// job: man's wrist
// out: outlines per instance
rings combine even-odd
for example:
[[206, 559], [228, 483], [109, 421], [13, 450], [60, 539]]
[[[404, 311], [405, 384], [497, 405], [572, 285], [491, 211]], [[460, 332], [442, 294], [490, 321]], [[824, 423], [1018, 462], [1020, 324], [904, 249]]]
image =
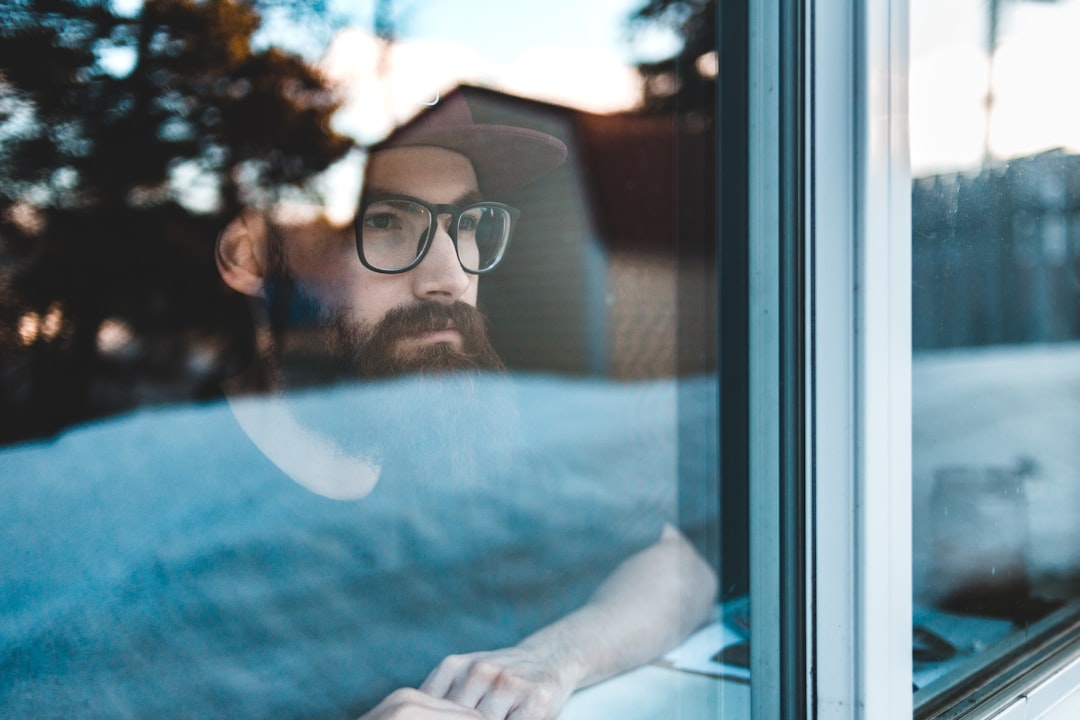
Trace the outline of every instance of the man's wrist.
[[589, 676], [593, 669], [588, 653], [583, 647], [583, 643], [575, 642], [568, 632], [557, 631], [549, 627], [540, 633], [524, 639], [516, 647], [548, 668], [552, 675], [568, 695], [586, 683]]

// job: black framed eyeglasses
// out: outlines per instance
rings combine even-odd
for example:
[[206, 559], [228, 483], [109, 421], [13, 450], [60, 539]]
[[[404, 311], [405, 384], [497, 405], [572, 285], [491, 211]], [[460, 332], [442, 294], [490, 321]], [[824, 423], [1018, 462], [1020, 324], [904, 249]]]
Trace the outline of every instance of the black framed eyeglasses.
[[357, 250], [364, 267], [380, 273], [402, 273], [416, 267], [424, 258], [436, 233], [440, 217], [450, 215], [446, 231], [454, 243], [461, 268], [469, 273], [480, 274], [492, 270], [502, 259], [509, 244], [513, 225], [520, 213], [516, 208], [498, 202], [477, 202], [461, 206], [450, 204], [430, 204], [413, 197], [398, 195], [379, 197], [363, 201], [355, 223]]

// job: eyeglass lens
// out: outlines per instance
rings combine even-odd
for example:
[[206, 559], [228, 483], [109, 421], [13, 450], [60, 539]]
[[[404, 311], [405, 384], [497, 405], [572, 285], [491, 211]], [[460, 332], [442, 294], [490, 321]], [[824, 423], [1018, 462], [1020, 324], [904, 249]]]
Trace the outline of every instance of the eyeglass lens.
[[[434, 226], [431, 210], [426, 206], [406, 200], [391, 199], [374, 202], [366, 208], [360, 225], [363, 257], [370, 265], [383, 270], [396, 271], [410, 266], [424, 253], [430, 240], [429, 235]], [[463, 268], [472, 272], [480, 272], [490, 269], [500, 260], [509, 239], [511, 216], [506, 208], [495, 205], [478, 204], [468, 207], [457, 216], [454, 229], [459, 260]]]

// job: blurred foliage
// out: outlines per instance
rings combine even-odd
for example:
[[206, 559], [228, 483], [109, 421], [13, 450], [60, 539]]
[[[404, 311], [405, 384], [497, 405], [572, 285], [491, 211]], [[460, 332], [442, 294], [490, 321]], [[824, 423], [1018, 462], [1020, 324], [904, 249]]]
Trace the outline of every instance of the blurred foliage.
[[75, 421], [132, 407], [142, 402], [205, 396], [215, 393], [221, 378], [237, 369], [249, 351], [251, 330], [245, 305], [225, 291], [213, 265], [213, 244], [223, 221], [249, 202], [272, 202], [284, 188], [298, 187], [349, 151], [352, 142], [329, 129], [339, 101], [317, 70], [293, 53], [252, 43], [266, 12], [286, 13], [313, 28], [323, 21], [318, 5], [290, 0], [146, 0], [134, 15], [119, 14], [108, 0], [0, 0], [0, 311], [0, 441], [52, 432]]
[[262, 190], [300, 183], [346, 153], [350, 143], [328, 129], [328, 120], [339, 104], [318, 73], [300, 58], [272, 47], [255, 51], [250, 40], [261, 23], [257, 7], [234, 0], [148, 0], [135, 18], [116, 15], [105, 0], [28, 0], [6, 11], [0, 30], [0, 68], [4, 141], [0, 201], [9, 204], [29, 197], [37, 207], [134, 207], [179, 200], [171, 175], [182, 167], [218, 185], [214, 206], [233, 212], [240, 204], [238, 177]]
[[[223, 222], [248, 203], [272, 203], [284, 189], [299, 188], [350, 150], [352, 143], [329, 128], [340, 101], [316, 69], [295, 52], [263, 42], [268, 25], [293, 48], [324, 47], [337, 23], [325, 0], [145, 0], [132, 12], [119, 12], [111, 0], [0, 0], [0, 442], [52, 433], [69, 424], [143, 404], [212, 396], [223, 378], [243, 366], [251, 349], [251, 326], [246, 305], [223, 287], [213, 262], [212, 245]], [[682, 50], [670, 59], [640, 66], [650, 113], [677, 113], [707, 135], [715, 103], [715, 74], [703, 62], [716, 45], [716, 2], [701, 0], [648, 0], [629, 20], [630, 30], [660, 24], [683, 37]], [[379, 36], [393, 38], [397, 7], [389, 0], [377, 0], [375, 23]]]
[[669, 29], [682, 39], [682, 46], [676, 54], [663, 60], [638, 64], [638, 70], [642, 77], [644, 93], [644, 112], [653, 114], [674, 113], [684, 116], [691, 116], [710, 126], [715, 113], [717, 81], [717, 63], [718, 21], [716, 0], [648, 0], [629, 17], [629, 29], [632, 35], [651, 26]]

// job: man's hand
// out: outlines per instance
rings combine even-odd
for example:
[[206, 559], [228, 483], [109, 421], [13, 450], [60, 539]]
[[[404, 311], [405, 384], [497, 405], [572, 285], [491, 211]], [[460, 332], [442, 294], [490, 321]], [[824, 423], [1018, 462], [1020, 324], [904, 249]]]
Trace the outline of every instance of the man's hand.
[[482, 720], [483, 716], [476, 710], [445, 699], [436, 698], [412, 688], [402, 688], [389, 695], [373, 709], [364, 715], [358, 720]]
[[650, 661], [672, 647], [706, 621], [716, 598], [716, 575], [677, 529], [665, 527], [658, 542], [623, 561], [584, 606], [535, 632], [511, 648], [446, 657], [418, 689], [397, 691], [361, 720], [433, 720], [469, 718], [488, 720], [554, 720], [572, 692]]
[[449, 656], [436, 668], [419, 689], [434, 697], [447, 699], [465, 707], [475, 708], [485, 720], [550, 720], [556, 717], [578, 682], [569, 663], [543, 662], [537, 655], [518, 646], [499, 650]]

